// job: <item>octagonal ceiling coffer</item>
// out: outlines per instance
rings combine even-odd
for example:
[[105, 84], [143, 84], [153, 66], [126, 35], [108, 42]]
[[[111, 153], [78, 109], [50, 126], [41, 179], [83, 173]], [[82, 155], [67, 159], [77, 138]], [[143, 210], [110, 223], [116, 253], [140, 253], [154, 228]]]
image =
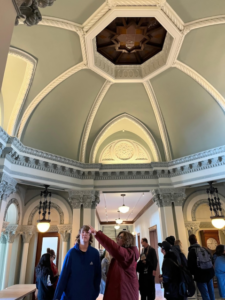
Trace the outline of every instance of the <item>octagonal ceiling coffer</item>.
[[152, 78], [168, 68], [173, 64], [182, 39], [182, 34], [163, 12], [160, 8], [144, 7], [136, 7], [135, 9], [126, 7], [116, 7], [111, 10], [102, 17], [88, 32], [85, 37], [89, 68], [96, 72], [111, 82], [143, 82]]
[[96, 40], [97, 51], [115, 65], [140, 65], [150, 59], [158, 53], [162, 51], [167, 31], [165, 29], [155, 18], [151, 17], [147, 18], [143, 17], [133, 18], [128, 18], [124, 17], [122, 18], [117, 18], [113, 21], [97, 35]]

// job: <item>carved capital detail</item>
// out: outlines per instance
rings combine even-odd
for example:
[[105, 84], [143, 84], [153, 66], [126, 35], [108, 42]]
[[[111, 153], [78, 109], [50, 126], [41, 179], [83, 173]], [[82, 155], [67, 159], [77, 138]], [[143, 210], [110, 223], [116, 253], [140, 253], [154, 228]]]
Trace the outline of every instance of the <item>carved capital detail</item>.
[[20, 230], [20, 234], [21, 234], [23, 239], [23, 243], [30, 243], [30, 241], [33, 235], [36, 231], [36, 230], [35, 226], [24, 225], [22, 226], [21, 226]]
[[83, 207], [86, 208], [95, 208], [100, 201], [99, 197], [99, 193], [98, 191], [90, 190], [76, 190], [72, 191], [69, 191], [69, 201], [71, 204], [73, 208], [80, 208], [81, 204], [83, 204]]
[[8, 243], [13, 243], [15, 239], [19, 234], [18, 229], [18, 225], [8, 225], [4, 233], [2, 234], [4, 234], [6, 239]]
[[195, 234], [197, 234], [195, 233], [199, 230], [200, 226], [200, 222], [185, 222], [185, 227], [186, 227], [188, 231], [188, 235]]
[[0, 200], [6, 200], [11, 194], [16, 192], [16, 189], [17, 181], [6, 174], [4, 173], [2, 173], [0, 179]]
[[172, 202], [173, 202], [175, 206], [182, 206], [183, 202], [184, 201], [186, 197], [185, 193], [185, 189], [181, 188], [179, 189], [175, 189], [175, 188], [173, 189], [156, 189], [151, 191], [153, 196], [153, 200], [157, 205], [158, 207], [162, 207], [171, 206]]

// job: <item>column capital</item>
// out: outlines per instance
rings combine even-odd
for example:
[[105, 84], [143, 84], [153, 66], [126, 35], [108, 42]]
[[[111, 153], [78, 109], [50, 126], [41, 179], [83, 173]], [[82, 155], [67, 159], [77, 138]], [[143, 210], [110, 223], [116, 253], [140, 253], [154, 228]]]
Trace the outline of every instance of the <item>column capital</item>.
[[57, 228], [58, 226], [58, 231], [60, 234], [62, 238], [63, 242], [68, 242], [70, 234], [72, 230], [72, 225], [70, 224], [66, 224], [64, 225], [58, 225]]
[[188, 231], [188, 235], [194, 234], [199, 230], [200, 226], [200, 222], [193, 222], [189, 221], [191, 222], [185, 222], [185, 226]]
[[91, 190], [75, 190], [73, 191], [69, 191], [69, 201], [74, 209], [79, 208], [80, 208], [81, 204], [83, 204], [83, 207], [86, 208], [95, 208], [100, 201], [99, 196], [99, 191]]
[[5, 234], [2, 232], [0, 238], [0, 243], [2, 244], [6, 244], [7, 243], [7, 239]]
[[15, 238], [19, 235], [19, 232], [17, 231], [18, 227], [18, 225], [11, 225], [7, 226], [7, 227], [4, 233], [2, 234], [4, 234], [6, 238], [8, 243], [14, 243]]
[[16, 190], [17, 181], [8, 175], [4, 173], [3, 172], [0, 176], [0, 200], [5, 200], [11, 195], [9, 194], [15, 193], [17, 189]]
[[151, 192], [153, 196], [153, 200], [157, 205], [158, 207], [162, 207], [171, 206], [172, 201], [173, 202], [175, 206], [182, 206], [184, 201], [186, 197], [185, 193], [185, 189], [181, 188], [175, 189], [176, 188], [171, 188], [169, 189], [157, 189], [151, 190]]
[[20, 228], [20, 232], [19, 232], [22, 236], [23, 242], [24, 244], [27, 243], [29, 244], [31, 239], [36, 231], [36, 230], [35, 226], [29, 225], [22, 225]]

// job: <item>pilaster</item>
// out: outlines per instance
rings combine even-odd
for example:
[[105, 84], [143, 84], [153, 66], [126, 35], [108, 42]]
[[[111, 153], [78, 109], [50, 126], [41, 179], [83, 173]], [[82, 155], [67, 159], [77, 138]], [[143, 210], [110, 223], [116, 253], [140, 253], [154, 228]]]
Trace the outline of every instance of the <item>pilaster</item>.
[[200, 222], [185, 222], [185, 226], [187, 230], [189, 236], [192, 234], [196, 234], [197, 230], [198, 231], [200, 227]]
[[62, 240], [62, 249], [61, 264], [61, 268], [62, 268], [65, 256], [66, 256], [68, 248], [68, 243], [71, 231], [72, 231], [72, 227], [69, 223], [68, 225], [62, 225], [58, 226], [59, 232], [61, 236]]

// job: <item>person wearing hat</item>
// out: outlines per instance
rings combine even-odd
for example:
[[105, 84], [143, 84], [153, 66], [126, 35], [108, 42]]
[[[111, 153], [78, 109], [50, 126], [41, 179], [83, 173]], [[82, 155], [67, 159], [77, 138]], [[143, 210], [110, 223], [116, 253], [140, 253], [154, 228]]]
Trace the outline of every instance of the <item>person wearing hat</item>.
[[168, 300], [184, 300], [184, 298], [179, 295], [179, 291], [180, 275], [179, 268], [176, 264], [178, 263], [177, 258], [177, 257], [173, 251], [172, 252], [172, 247], [167, 241], [163, 241], [163, 242], [158, 244], [159, 247], [161, 247], [161, 251], [164, 256], [164, 258], [162, 268], [162, 275], [160, 275], [160, 281], [163, 282], [164, 292], [164, 297]]
[[181, 254], [180, 248], [177, 244], [175, 247], [175, 238], [174, 236], [170, 236], [165, 239], [171, 246], [171, 248], [174, 253], [177, 257], [178, 264], [182, 265], [181, 257], [180, 253]]

